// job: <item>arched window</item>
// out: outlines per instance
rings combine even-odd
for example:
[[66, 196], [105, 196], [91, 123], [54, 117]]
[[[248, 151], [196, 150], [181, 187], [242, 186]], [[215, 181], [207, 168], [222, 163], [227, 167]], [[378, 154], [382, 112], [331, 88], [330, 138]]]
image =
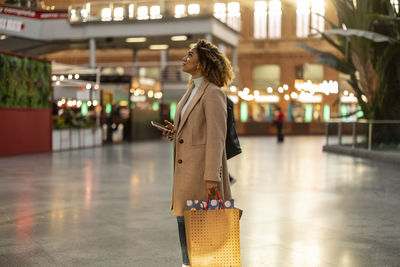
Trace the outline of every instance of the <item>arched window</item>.
[[317, 33], [317, 31], [324, 31], [324, 20], [321, 16], [325, 16], [325, 0], [297, 0], [297, 12], [296, 10], [297, 15], [296, 32], [297, 37], [307, 37], [311, 33]]
[[258, 39], [269, 38], [281, 38], [281, 27], [282, 13], [281, 0], [271, 0], [269, 1], [255, 1], [254, 6], [254, 38]]

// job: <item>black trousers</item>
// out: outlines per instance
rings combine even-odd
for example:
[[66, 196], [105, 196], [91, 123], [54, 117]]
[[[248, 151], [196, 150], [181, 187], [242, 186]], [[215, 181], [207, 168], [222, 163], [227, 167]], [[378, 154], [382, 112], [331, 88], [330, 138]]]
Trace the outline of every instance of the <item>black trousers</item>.
[[279, 121], [276, 122], [277, 130], [277, 138], [278, 142], [283, 142], [284, 139], [282, 131], [283, 125], [283, 123]]
[[182, 252], [182, 256], [183, 264], [186, 265], [190, 265], [190, 264], [187, 247], [186, 234], [185, 229], [184, 216], [177, 216], [178, 228], [180, 243]]

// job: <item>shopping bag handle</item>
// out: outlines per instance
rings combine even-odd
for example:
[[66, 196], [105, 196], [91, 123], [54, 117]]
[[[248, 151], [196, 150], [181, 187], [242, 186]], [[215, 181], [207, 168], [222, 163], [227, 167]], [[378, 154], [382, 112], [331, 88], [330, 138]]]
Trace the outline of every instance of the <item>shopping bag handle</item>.
[[[224, 209], [222, 201], [219, 194], [218, 190], [216, 189], [217, 196], [220, 203], [221, 204], [221, 208]], [[207, 204], [206, 208], [206, 212], [207, 210], [208, 212], [209, 202], [210, 195], [208, 194]]]

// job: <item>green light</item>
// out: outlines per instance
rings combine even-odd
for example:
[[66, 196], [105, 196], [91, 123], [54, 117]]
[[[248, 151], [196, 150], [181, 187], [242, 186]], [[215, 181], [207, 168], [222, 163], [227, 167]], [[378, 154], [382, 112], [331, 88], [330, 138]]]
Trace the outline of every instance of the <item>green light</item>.
[[112, 112], [112, 105], [110, 104], [106, 104], [106, 108], [105, 111], [108, 115], [109, 114]]
[[268, 119], [269, 121], [273, 121], [273, 104], [269, 104], [268, 107], [269, 111], [268, 112]]
[[330, 106], [326, 104], [325, 106], [324, 104], [324, 112], [323, 117], [324, 115], [324, 121], [329, 121], [330, 119]]
[[248, 119], [248, 109], [247, 104], [246, 102], [242, 102], [240, 108], [240, 116], [241, 122], [246, 122]]
[[159, 103], [158, 102], [154, 102], [152, 105], [153, 112], [154, 111], [158, 111], [159, 109]]
[[305, 121], [307, 122], [311, 122], [312, 120], [312, 106], [311, 104], [307, 104], [305, 108]]
[[88, 113], [88, 107], [86, 102], [83, 102], [81, 106], [81, 112], [82, 116], [86, 116]]
[[289, 103], [288, 108], [288, 114], [287, 118], [289, 118], [286, 120], [291, 121], [293, 120], [292, 112], [293, 114], [292, 110], [293, 112], [293, 104], [291, 103]]
[[346, 104], [342, 104], [340, 110], [341, 115], [342, 117], [342, 121], [345, 121], [346, 119], [346, 117], [345, 117], [347, 114], [347, 106]]
[[170, 105], [170, 119], [173, 121], [175, 117], [176, 107], [176, 102], [172, 102]]
[[359, 112], [358, 110], [357, 116], [358, 114], [358, 118], [360, 118], [364, 116], [364, 112], [362, 111], [360, 106], [358, 106]]
[[134, 109], [135, 108], [135, 104], [133, 102], [131, 105], [131, 109]]

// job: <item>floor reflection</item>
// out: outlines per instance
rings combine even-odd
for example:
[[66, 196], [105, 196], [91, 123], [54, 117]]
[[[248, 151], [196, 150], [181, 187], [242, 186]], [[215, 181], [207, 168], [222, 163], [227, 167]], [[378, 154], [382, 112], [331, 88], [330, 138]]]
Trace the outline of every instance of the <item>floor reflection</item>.
[[[2, 182], [0, 189], [0, 266], [108, 266], [169, 267], [180, 266], [180, 255], [176, 221], [169, 211], [172, 185], [172, 148], [170, 142], [158, 141], [109, 146], [94, 149], [6, 158], [0, 158], [0, 178]], [[274, 137], [241, 137], [243, 153], [229, 161], [229, 171], [238, 180], [232, 188], [236, 206], [245, 211], [241, 221], [241, 241], [243, 266], [294, 267], [342, 267], [399, 266], [400, 258], [400, 214], [397, 207], [400, 202], [400, 166], [380, 164], [321, 152], [324, 137], [286, 137], [284, 144], [278, 144]]]

